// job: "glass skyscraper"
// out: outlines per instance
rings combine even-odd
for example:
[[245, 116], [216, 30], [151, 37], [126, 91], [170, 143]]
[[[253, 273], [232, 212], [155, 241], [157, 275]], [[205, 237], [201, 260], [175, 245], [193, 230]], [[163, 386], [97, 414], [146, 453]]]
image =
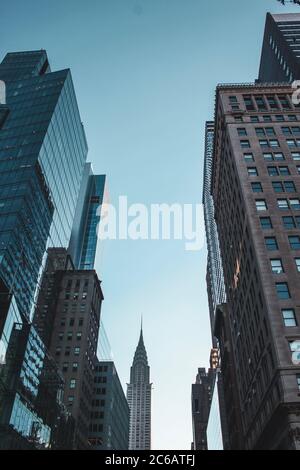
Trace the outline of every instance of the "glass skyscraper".
[[87, 144], [79, 113], [70, 70], [51, 72], [45, 50], [29, 52], [8, 53], [0, 65], [0, 79], [6, 83], [6, 105], [0, 105], [0, 277], [15, 296], [20, 311], [25, 317], [29, 318], [33, 298], [46, 246], [68, 246], [87, 153]]
[[69, 252], [76, 268], [85, 270], [94, 269], [94, 265], [98, 246], [97, 228], [101, 218], [101, 209], [104, 197], [106, 179], [106, 175], [94, 175], [92, 170], [91, 163], [86, 163], [79, 196], [73, 225], [71, 238], [69, 246]]

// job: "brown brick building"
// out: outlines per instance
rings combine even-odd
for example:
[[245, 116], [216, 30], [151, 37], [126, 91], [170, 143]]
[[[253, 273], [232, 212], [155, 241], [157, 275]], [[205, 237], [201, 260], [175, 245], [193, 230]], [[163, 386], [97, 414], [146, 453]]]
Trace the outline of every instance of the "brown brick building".
[[219, 340], [225, 387], [225, 399], [229, 420], [229, 431], [233, 447], [251, 449], [300, 449], [300, 365], [296, 365], [300, 352], [300, 287], [300, 108], [291, 102], [292, 88], [288, 85], [224, 85], [217, 88], [216, 99], [212, 188], [226, 288], [227, 304], [218, 309], [215, 325], [215, 333]]
[[48, 249], [48, 259], [42, 282], [38, 303], [34, 319], [34, 323], [47, 344], [51, 353], [63, 374], [65, 382], [64, 401], [75, 419], [75, 430], [74, 449], [89, 449], [89, 427], [91, 420], [92, 403], [94, 384], [94, 375], [101, 307], [103, 296], [100, 283], [95, 270], [74, 270], [70, 259], [65, 249]]

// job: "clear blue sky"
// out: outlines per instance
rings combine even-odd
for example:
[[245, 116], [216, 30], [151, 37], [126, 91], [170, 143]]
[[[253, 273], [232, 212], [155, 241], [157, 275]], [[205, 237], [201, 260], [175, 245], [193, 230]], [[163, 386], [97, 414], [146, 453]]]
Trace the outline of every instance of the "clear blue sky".
[[[116, 202], [119, 195], [127, 195], [130, 202], [153, 203], [166, 202], [195, 203], [201, 201], [204, 136], [204, 121], [213, 117], [214, 89], [218, 82], [246, 82], [254, 80], [257, 75], [266, 12], [300, 11], [300, 7], [284, 8], [275, 0], [213, 0], [42, 0], [13, 0], [0, 5], [0, 56], [4, 57], [5, 52], [46, 48], [53, 70], [71, 67], [81, 113], [89, 144], [89, 157], [96, 173], [107, 173], [111, 202]], [[115, 360], [124, 388], [129, 378], [129, 370], [139, 335], [140, 313], [144, 318], [144, 336], [154, 384], [153, 399], [153, 449], [188, 449], [192, 440], [190, 402], [190, 389], [198, 367], [208, 365], [210, 339], [205, 281], [206, 251], [187, 253], [181, 241], [110, 241], [105, 243], [102, 259], [96, 263], [103, 282], [104, 295], [103, 316], [114, 353]]]

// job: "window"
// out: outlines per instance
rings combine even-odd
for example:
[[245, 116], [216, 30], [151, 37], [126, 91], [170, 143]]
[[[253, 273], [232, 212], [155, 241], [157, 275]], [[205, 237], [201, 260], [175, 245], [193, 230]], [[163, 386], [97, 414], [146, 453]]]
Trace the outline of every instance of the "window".
[[80, 318], [78, 324], [80, 326], [82, 326], [84, 322], [84, 319], [82, 318]]
[[247, 169], [249, 177], [250, 176], [258, 176], [258, 172], [256, 167], [248, 167]]
[[237, 97], [235, 96], [229, 96], [229, 100], [231, 104], [237, 103], [238, 101], [237, 102]]
[[267, 127], [266, 126], [265, 131], [268, 136], [274, 136], [276, 135], [273, 127]]
[[270, 147], [274, 148], [278, 148], [279, 147], [279, 143], [277, 139], [270, 139], [269, 142]]
[[65, 326], [66, 323], [66, 319], [64, 318], [62, 318], [60, 322], [60, 326]]
[[69, 388], [71, 389], [75, 389], [76, 385], [76, 379], [71, 379], [70, 382]]
[[300, 132], [300, 127], [298, 126], [293, 126], [292, 128], [292, 132], [295, 134], [299, 134]]
[[67, 340], [70, 341], [72, 340], [72, 332], [68, 332], [67, 336]]
[[290, 216], [287, 216], [283, 217], [283, 222], [284, 228], [288, 229], [292, 229], [296, 228], [296, 226], [294, 218]]
[[235, 122], [242, 123], [243, 121], [243, 117], [241, 116], [234, 116]]
[[255, 109], [253, 104], [252, 97], [250, 96], [244, 96], [243, 99], [244, 97], [244, 102], [247, 110], [250, 111], [254, 111]]
[[271, 219], [270, 217], [261, 217], [260, 220], [260, 222], [262, 229], [266, 230], [271, 229], [273, 228], [272, 224]]
[[262, 96], [255, 96], [255, 99], [257, 107], [259, 111], [263, 111], [266, 110], [266, 105], [264, 100]]
[[240, 140], [241, 147], [244, 148], [250, 148], [250, 144], [249, 140], [242, 140], [241, 142]]
[[74, 355], [78, 355], [77, 356], [80, 354], [80, 347], [75, 347], [74, 350]]
[[285, 159], [284, 155], [282, 155], [284, 154], [280, 152], [276, 152], [275, 154], [274, 152], [274, 160], [277, 161], [284, 161]]
[[252, 190], [254, 193], [258, 193], [263, 192], [263, 190], [262, 186], [260, 182], [255, 182], [257, 183], [252, 183], [251, 182]]
[[285, 300], [290, 298], [290, 294], [289, 290], [288, 285], [287, 283], [276, 283], [276, 289], [278, 297], [281, 300]]
[[296, 115], [288, 115], [288, 120], [291, 121], [297, 121], [297, 119]]
[[279, 95], [278, 98], [283, 109], [290, 109], [290, 106], [287, 96], [283, 95]]
[[268, 172], [269, 176], [278, 176], [279, 174], [277, 167], [268, 167]]
[[287, 139], [286, 142], [289, 148], [293, 148], [296, 147], [296, 141], [293, 139]]
[[300, 166], [297, 166], [297, 171], [299, 175], [300, 173]]
[[247, 133], [246, 128], [238, 128], [237, 131], [239, 136], [247, 136]]
[[263, 136], [261, 137], [265, 136], [265, 131], [263, 127], [259, 127], [261, 128], [255, 128], [256, 135], [259, 136]]
[[73, 405], [74, 400], [74, 396], [68, 396], [68, 405], [71, 406]]
[[300, 200], [298, 199], [290, 199], [290, 206], [292, 210], [299, 210], [300, 208]]
[[61, 347], [57, 347], [55, 353], [56, 356], [60, 356], [61, 352]]
[[297, 375], [296, 379], [297, 381], [298, 390], [300, 391], [300, 375]]
[[289, 209], [288, 200], [286, 199], [279, 199], [277, 200], [278, 206], [278, 208], [281, 210], [287, 210]]
[[294, 161], [300, 161], [300, 152], [291, 152], [292, 157]]
[[64, 333], [62, 332], [60, 332], [58, 336], [60, 341], [62, 341], [64, 336]]
[[289, 136], [293, 134], [292, 133], [290, 127], [281, 127], [282, 132], [285, 136]]
[[284, 116], [282, 115], [276, 115], [275, 117], [277, 121], [282, 122], [284, 121]]
[[265, 244], [268, 251], [274, 251], [278, 250], [278, 246], [277, 242], [276, 237], [266, 237], [265, 240]]
[[69, 322], [69, 326], [73, 326], [74, 324], [75, 319], [73, 318], [71, 318]]
[[290, 172], [288, 167], [284, 166], [280, 166], [279, 169], [280, 176], [281, 175], [283, 176], [290, 175]]
[[70, 347], [68, 347], [70, 346], [66, 347], [65, 352], [65, 356], [69, 356], [70, 354]]
[[68, 367], [69, 363], [68, 362], [64, 362], [63, 365], [62, 371], [63, 370], [65, 372], [69, 371], [68, 370]]
[[293, 327], [297, 326], [296, 318], [294, 309], [283, 309], [282, 311], [282, 315], [285, 327]]
[[266, 122], [272, 122], [272, 119], [270, 115], [264, 115], [263, 117], [263, 121]]
[[72, 369], [75, 373], [78, 369], [78, 362], [73, 362], [72, 367]]
[[282, 184], [284, 184], [284, 188], [286, 192], [291, 192], [289, 193], [296, 192], [296, 188], [294, 182], [290, 181], [286, 181]]
[[267, 205], [265, 200], [256, 200], [255, 203], [256, 203], [256, 207], [257, 211], [266, 211], [267, 209]]
[[260, 143], [261, 148], [267, 148], [269, 147], [269, 143], [268, 140], [259, 140], [259, 145]]
[[76, 336], [76, 338], [79, 342], [80, 341], [82, 337], [82, 333], [80, 332], [78, 332]]
[[296, 266], [298, 272], [300, 272], [300, 258], [295, 258], [295, 262]]
[[252, 153], [246, 153], [245, 152], [244, 157], [245, 162], [249, 162], [249, 163], [254, 161], [254, 158]]
[[263, 156], [265, 161], [273, 161], [273, 154], [271, 153], [264, 153]]
[[283, 183], [279, 181], [277, 182], [272, 182], [272, 184], [273, 188], [276, 193], [284, 192]]
[[252, 123], [258, 123], [259, 121], [259, 120], [258, 116], [251, 116], [250, 118]]
[[282, 274], [284, 271], [281, 259], [272, 259], [271, 261], [271, 265], [272, 273], [275, 274]]
[[278, 109], [278, 105], [276, 101], [274, 96], [268, 96], [267, 99], [269, 105], [271, 109]]
[[298, 228], [300, 228], [300, 216], [295, 216], [294, 221], [295, 219], [295, 223]]
[[291, 249], [296, 250], [300, 250], [300, 237], [298, 236], [288, 236]]

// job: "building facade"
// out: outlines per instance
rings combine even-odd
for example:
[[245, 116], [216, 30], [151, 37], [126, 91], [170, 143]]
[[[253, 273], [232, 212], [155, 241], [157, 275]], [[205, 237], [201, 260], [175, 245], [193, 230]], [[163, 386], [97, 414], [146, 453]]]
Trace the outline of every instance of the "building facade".
[[192, 403], [192, 413], [193, 435], [193, 441], [192, 446], [193, 450], [207, 450], [207, 427], [212, 395], [214, 379], [214, 371], [210, 368], [207, 373], [205, 368], [199, 368], [198, 371], [195, 384], [192, 384], [192, 393], [191, 397]]
[[7, 54], [0, 65], [0, 80], [4, 80], [6, 87], [6, 105], [0, 105], [0, 188], [0, 275], [2, 280], [14, 294], [21, 314], [29, 319], [32, 306], [32, 302], [46, 246], [68, 246], [82, 176], [87, 153], [87, 145], [79, 113], [70, 70], [51, 72], [45, 50]]
[[98, 228], [101, 217], [101, 210], [104, 198], [106, 178], [106, 175], [94, 175], [90, 163], [86, 163], [76, 210], [69, 247], [69, 252], [75, 265], [76, 269], [94, 269], [94, 267], [97, 251], [100, 245], [98, 243]]
[[129, 450], [147, 450], [151, 449], [151, 401], [152, 385], [150, 382], [150, 368], [148, 364], [148, 360], [143, 338], [143, 332], [141, 328], [139, 341], [135, 353], [130, 373], [130, 382], [127, 386], [127, 399], [130, 411], [129, 445]]
[[91, 417], [94, 386], [94, 378], [101, 309], [103, 298], [100, 282], [94, 270], [75, 270], [70, 261], [69, 256], [66, 249], [48, 249], [48, 259], [42, 281], [42, 288], [38, 299], [34, 322], [41, 336], [49, 345], [49, 349], [63, 375], [65, 384], [63, 401], [65, 405], [75, 419], [75, 430], [74, 449], [89, 449], [89, 429]]
[[272, 83], [279, 82], [292, 82], [300, 79], [300, 13], [286, 14], [274, 14], [268, 13], [266, 19], [265, 31], [264, 35], [259, 75], [259, 82]]
[[113, 361], [98, 361], [95, 366], [93, 399], [92, 402], [91, 421], [89, 431], [89, 442], [95, 450], [128, 450], [129, 444], [129, 407]]
[[299, 323], [300, 221], [300, 108], [293, 104], [291, 97], [292, 90], [289, 85], [225, 85], [217, 87], [215, 117], [215, 139], [213, 161], [212, 191], [225, 281], [227, 303], [217, 308], [214, 333], [219, 340], [222, 372], [225, 386], [225, 399], [230, 437], [237, 447], [249, 449], [300, 449], [300, 391], [299, 382], [300, 330]]

